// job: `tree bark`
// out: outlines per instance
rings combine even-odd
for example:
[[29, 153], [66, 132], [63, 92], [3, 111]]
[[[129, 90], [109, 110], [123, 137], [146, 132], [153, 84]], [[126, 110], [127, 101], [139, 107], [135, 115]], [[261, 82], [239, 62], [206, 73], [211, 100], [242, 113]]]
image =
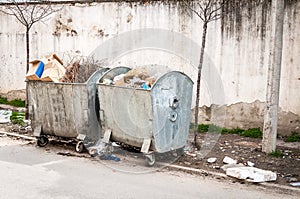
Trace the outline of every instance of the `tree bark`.
[[[29, 32], [30, 30], [27, 26], [26, 29], [26, 74], [29, 70], [29, 56], [30, 50], [29, 41], [30, 43], [29, 36]], [[25, 100], [26, 105], [26, 109], [25, 118], [28, 119], [29, 119], [29, 115], [28, 100], [28, 86], [26, 81], [26, 102]]]
[[282, 58], [283, 32], [284, 10], [284, 0], [272, 0], [272, 25], [270, 41], [270, 53], [268, 71], [267, 89], [266, 102], [266, 106], [265, 111], [263, 132], [262, 151], [268, 153], [275, 151], [276, 149], [277, 128], [278, 118], [279, 93], [280, 89], [281, 64]]
[[201, 78], [204, 56], [204, 52], [206, 43], [207, 25], [207, 22], [204, 22], [203, 27], [202, 40], [202, 44], [200, 54], [200, 59], [198, 67], [197, 85], [196, 98], [195, 114], [194, 129], [194, 143], [195, 147], [198, 147], [197, 139], [198, 131], [198, 122], [199, 104], [200, 96]]
[[27, 28], [26, 29], [26, 74], [28, 72], [29, 68], [29, 55], [30, 51], [29, 44], [30, 40], [29, 42], [29, 30], [31, 29]]

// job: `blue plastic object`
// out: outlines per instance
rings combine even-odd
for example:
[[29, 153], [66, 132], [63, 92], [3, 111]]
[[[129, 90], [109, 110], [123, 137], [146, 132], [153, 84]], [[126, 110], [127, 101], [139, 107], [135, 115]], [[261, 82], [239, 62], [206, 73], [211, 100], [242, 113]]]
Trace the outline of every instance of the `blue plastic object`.
[[142, 83], [142, 88], [145, 90], [150, 90], [151, 89], [148, 85], [144, 83], [143, 85]]
[[39, 78], [41, 77], [44, 71], [44, 64], [41, 60], [40, 62], [35, 73]]
[[121, 159], [115, 156], [116, 155], [112, 155], [106, 154], [108, 155], [104, 155], [100, 156], [100, 159], [103, 160], [113, 160], [117, 162], [121, 161], [119, 160]]

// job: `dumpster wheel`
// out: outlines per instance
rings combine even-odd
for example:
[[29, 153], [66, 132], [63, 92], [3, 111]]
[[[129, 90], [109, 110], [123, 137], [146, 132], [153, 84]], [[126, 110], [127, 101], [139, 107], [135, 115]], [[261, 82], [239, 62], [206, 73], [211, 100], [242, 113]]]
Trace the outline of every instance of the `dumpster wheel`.
[[78, 141], [75, 147], [75, 151], [78, 153], [82, 153], [84, 149], [84, 145], [82, 141]]
[[177, 158], [178, 157], [179, 157], [183, 155], [184, 155], [184, 147], [176, 149]]
[[154, 153], [150, 154], [147, 154], [145, 155], [146, 159], [147, 166], [152, 167], [155, 163], [155, 157]]
[[45, 147], [49, 142], [48, 138], [44, 135], [39, 136], [41, 137], [37, 137], [37, 145], [41, 147]]

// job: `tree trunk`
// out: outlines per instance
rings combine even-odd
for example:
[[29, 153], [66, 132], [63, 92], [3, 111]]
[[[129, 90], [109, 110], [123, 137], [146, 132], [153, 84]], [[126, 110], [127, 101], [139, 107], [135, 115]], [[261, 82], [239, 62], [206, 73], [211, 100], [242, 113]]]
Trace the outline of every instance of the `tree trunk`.
[[204, 53], [206, 42], [207, 26], [207, 22], [204, 22], [203, 27], [202, 40], [202, 44], [200, 54], [200, 59], [198, 67], [197, 85], [196, 100], [195, 113], [194, 130], [194, 146], [198, 148], [199, 146], [197, 142], [198, 128], [198, 120], [199, 106], [200, 94], [201, 80], [201, 76], [203, 63]]
[[[29, 44], [30, 40], [29, 39], [29, 30], [31, 29], [27, 28], [26, 29], [26, 73], [28, 72], [29, 68], [29, 55], [30, 51]], [[26, 109], [25, 118], [28, 119], [29, 119], [29, 115], [28, 102], [28, 86], [26, 81]]]
[[26, 74], [28, 72], [29, 68], [29, 52], [30, 54], [29, 44], [30, 40], [29, 42], [29, 30], [30, 29], [26, 28]]
[[284, 1], [280, 0], [272, 0], [272, 25], [270, 41], [270, 52], [268, 72], [266, 103], [263, 132], [262, 151], [268, 153], [272, 152], [276, 150], [276, 142], [277, 132], [278, 114], [279, 94], [280, 86], [281, 66], [282, 54], [283, 32], [284, 8]]

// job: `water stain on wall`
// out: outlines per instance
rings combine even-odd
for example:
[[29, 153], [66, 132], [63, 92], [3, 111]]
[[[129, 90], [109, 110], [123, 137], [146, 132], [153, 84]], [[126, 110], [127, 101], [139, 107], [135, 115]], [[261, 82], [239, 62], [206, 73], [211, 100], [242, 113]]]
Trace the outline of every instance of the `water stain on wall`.
[[53, 35], [59, 36], [63, 34], [65, 34], [67, 36], [77, 36], [78, 34], [78, 32], [73, 28], [72, 23], [73, 22], [72, 18], [61, 17], [63, 16], [61, 15], [59, 15], [55, 21], [55, 29], [53, 33]]

